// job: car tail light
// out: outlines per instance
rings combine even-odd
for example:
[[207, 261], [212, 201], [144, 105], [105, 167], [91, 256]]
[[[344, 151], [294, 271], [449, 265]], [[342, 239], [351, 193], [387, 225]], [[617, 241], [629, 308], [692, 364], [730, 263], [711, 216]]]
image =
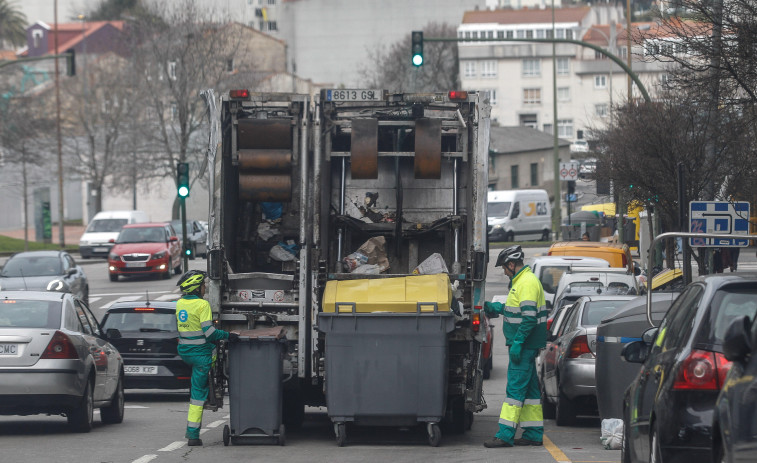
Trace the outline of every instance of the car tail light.
[[150, 307], [138, 307], [133, 309], [135, 311], [149, 311], [154, 312], [155, 310], [154, 308]]
[[40, 358], [43, 359], [78, 359], [79, 357], [75, 347], [68, 336], [60, 331], [56, 331]]
[[466, 91], [449, 91], [448, 95], [450, 100], [464, 100], [468, 98], [468, 92]]
[[723, 354], [700, 350], [693, 350], [689, 355], [682, 363], [673, 386], [673, 390], [719, 390], [722, 386], [725, 380], [727, 373], [731, 366], [731, 362], [727, 361]]
[[190, 380], [190, 377], [188, 376], [176, 376], [176, 379], [179, 380]]
[[546, 325], [548, 333], [550, 330], [551, 332], [551, 328], [554, 321], [554, 316], [550, 316], [547, 321], [547, 325]]
[[474, 332], [478, 332], [480, 330], [481, 318], [480, 312], [482, 308], [482, 306], [475, 306], [472, 318], [472, 328]]
[[249, 98], [250, 94], [249, 90], [247, 89], [235, 89], [229, 91], [229, 97], [233, 99], [244, 99]]
[[568, 358], [593, 358], [595, 357], [589, 348], [587, 336], [585, 335], [581, 335], [574, 338], [570, 346], [568, 354]]

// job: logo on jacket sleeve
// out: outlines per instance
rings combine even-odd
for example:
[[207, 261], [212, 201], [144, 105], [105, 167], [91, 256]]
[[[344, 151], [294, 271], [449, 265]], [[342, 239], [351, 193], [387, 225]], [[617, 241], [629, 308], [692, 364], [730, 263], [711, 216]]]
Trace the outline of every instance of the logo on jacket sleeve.
[[182, 322], [186, 322], [188, 318], [188, 314], [186, 310], [183, 309], [179, 311], [178, 315], [178, 319]]

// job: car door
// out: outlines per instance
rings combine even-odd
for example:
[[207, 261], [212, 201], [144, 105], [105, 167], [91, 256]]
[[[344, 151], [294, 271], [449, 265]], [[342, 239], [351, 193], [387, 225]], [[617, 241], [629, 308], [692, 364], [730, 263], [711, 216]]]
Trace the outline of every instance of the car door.
[[111, 398], [116, 389], [120, 373], [121, 356], [117, 349], [111, 344], [107, 340], [102, 331], [99, 323], [85, 302], [80, 301], [96, 337], [95, 341], [100, 349], [102, 355], [107, 357], [105, 362], [106, 366], [105, 397]]
[[[179, 240], [171, 241], [171, 237], [176, 236], [172, 226], [169, 225], [165, 227], [166, 240], [169, 252], [169, 254], [172, 258], [173, 262], [176, 263], [180, 261], [182, 257], [182, 250]], [[189, 236], [187, 239], [189, 240]]]
[[544, 362], [544, 380], [545, 390], [550, 397], [557, 397], [558, 393], [556, 373], [557, 371], [557, 364], [559, 360], [562, 341], [562, 337], [564, 333], [568, 322], [577, 304], [574, 304], [560, 309], [564, 313], [557, 316], [562, 318], [555, 323], [560, 323], [553, 332], [557, 337], [547, 347], [547, 351]]
[[74, 300], [74, 309], [82, 326], [82, 338], [87, 345], [87, 348], [93, 360], [95, 369], [95, 381], [93, 395], [95, 401], [105, 400], [105, 392], [107, 380], [108, 359], [107, 354], [102, 347], [90, 320], [90, 315], [85, 311], [84, 306], [79, 300]]
[[71, 293], [78, 297], [83, 297], [83, 286], [81, 270], [76, 265], [70, 255], [66, 254], [62, 254], [64, 276], [64, 280], [71, 290]]
[[559, 378], [561, 369], [563, 365], [565, 357], [571, 344], [573, 338], [577, 332], [583, 305], [585, 302], [585, 298], [581, 298], [570, 308], [570, 313], [566, 315], [566, 319], [561, 330], [562, 332], [556, 341], [557, 347], [557, 356], [555, 364], [555, 389], [558, 396], [560, 389]]
[[631, 435], [640, 437], [634, 440], [634, 453], [647, 459], [649, 452], [650, 419], [656, 405], [656, 401], [659, 395], [661, 386], [676, 367], [678, 357], [685, 346], [690, 336], [693, 336], [693, 326], [697, 313], [698, 305], [702, 298], [704, 291], [704, 286], [697, 284], [692, 284], [675, 301], [661, 322], [655, 340], [636, 380], [631, 387], [630, 419]]

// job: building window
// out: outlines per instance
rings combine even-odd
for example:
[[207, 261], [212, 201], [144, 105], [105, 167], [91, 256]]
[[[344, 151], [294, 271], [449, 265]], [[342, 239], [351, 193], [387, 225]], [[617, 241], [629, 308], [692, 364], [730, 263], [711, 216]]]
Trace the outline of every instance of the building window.
[[226, 64], [226, 68], [227, 72], [233, 72], [234, 70], [234, 62], [233, 58], [229, 58], [231, 59], [227, 59]]
[[523, 105], [536, 105], [541, 104], [541, 88], [526, 88], [523, 92]]
[[465, 61], [464, 64], [464, 77], [476, 77], [476, 64], [478, 64], [474, 61]]
[[675, 46], [675, 50], [677, 54], [685, 54], [688, 52], [687, 45], [688, 44], [682, 43], [677, 43]]
[[544, 124], [543, 127], [543, 132], [549, 134], [553, 134], [553, 128], [552, 124]]
[[465, 37], [466, 39], [470, 39], [471, 37], [471, 32], [469, 31], [465, 31]]
[[176, 80], [177, 76], [176, 71], [177, 63], [174, 61], [169, 61], [167, 64], [167, 74], [170, 79], [175, 80]]
[[478, 31], [472, 31], [472, 38], [474, 39], [478, 39]]
[[557, 90], [557, 97], [558, 101], [560, 101], [565, 102], [570, 101], [570, 88], [568, 87], [558, 87]]
[[566, 30], [564, 29], [557, 29], [555, 30], [556, 36], [556, 38], [563, 39], [567, 37], [565, 37], [566, 33]]
[[519, 188], [518, 167], [520, 166], [516, 165], [512, 165], [511, 168], [511, 189], [515, 189]]
[[268, 23], [269, 31], [277, 31], [277, 25], [276, 21], [269, 21]]
[[594, 77], [594, 88], [597, 89], [605, 89], [607, 86], [607, 76], [605, 75], [598, 75]]
[[556, 59], [557, 65], [557, 75], [561, 76], [565, 76], [569, 75], [570, 71], [570, 59], [566, 57], [560, 57]]
[[492, 39], [494, 36], [494, 32], [492, 31], [487, 31], [487, 38]]
[[667, 86], [668, 83], [670, 79], [670, 76], [667, 74], [661, 74], [660, 77], [660, 83], [663, 87]]
[[540, 60], [538, 59], [526, 58], [522, 60], [522, 77], [540, 77]]
[[620, 55], [622, 58], [626, 58], [628, 55], [628, 48], [626, 47], [621, 47], [620, 50]]
[[171, 120], [177, 120], [178, 116], [178, 108], [176, 104], [175, 103], [171, 105]]
[[608, 114], [608, 105], [606, 104], [596, 104], [595, 107], [595, 114], [599, 117], [606, 117]]
[[517, 38], [526, 38], [526, 31], [524, 30], [517, 30], [516, 37]]
[[497, 61], [493, 60], [481, 61], [481, 77], [488, 78], [497, 77]]
[[514, 31], [510, 30], [505, 32], [507, 33], [506, 34], [507, 38], [514, 38]]
[[534, 34], [534, 31], [532, 30], [527, 30], [526, 33], [526, 38], [533, 38]]
[[538, 29], [536, 32], [536, 38], [542, 38], [542, 39], [546, 37], [546, 31], [543, 29]]
[[497, 34], [497, 38], [499, 39], [503, 39], [504, 37], [504, 31], [498, 31]]
[[552, 29], [548, 29], [547, 28], [546, 33], [547, 38], [553, 38], [553, 33]]
[[268, 5], [276, 5], [276, 0], [268, 0]]
[[43, 31], [39, 29], [32, 30], [33, 48], [37, 48], [40, 46], [41, 40], [43, 36]]
[[599, 51], [595, 50], [595, 60], [609, 59], [606, 55]]
[[523, 126], [532, 128], [536, 129], [538, 124], [537, 119], [537, 114], [521, 114], [519, 118], [520, 120], [520, 125]]
[[538, 164], [536, 163], [531, 163], [530, 166], [530, 177], [531, 186], [536, 186], [539, 184], [538, 177]]
[[558, 137], [562, 138], [571, 139], [573, 138], [573, 123], [572, 119], [563, 119], [558, 121]]
[[574, 36], [573, 30], [569, 29], [566, 29], [566, 38], [570, 40], [571, 40], [575, 37]]
[[488, 99], [490, 105], [496, 105], [497, 93], [496, 89], [489, 89], [484, 91], [483, 90], [483, 94], [484, 98]]

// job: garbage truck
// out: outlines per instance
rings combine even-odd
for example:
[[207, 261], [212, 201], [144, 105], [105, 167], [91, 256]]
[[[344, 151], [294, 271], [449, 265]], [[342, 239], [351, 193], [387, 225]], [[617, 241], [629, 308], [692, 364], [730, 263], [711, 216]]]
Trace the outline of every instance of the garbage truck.
[[[486, 201], [488, 175], [489, 107], [474, 92], [398, 93], [372, 89], [328, 89], [315, 96], [233, 90], [220, 98], [220, 109], [211, 108], [209, 238], [207, 295], [218, 324], [225, 330], [283, 327], [287, 343], [282, 361], [283, 423], [296, 427], [303, 419], [305, 405], [342, 407], [348, 416], [332, 417], [338, 441], [344, 442], [344, 422], [405, 425], [408, 417], [374, 416], [370, 410], [375, 405], [357, 402], [346, 407], [335, 396], [346, 390], [343, 382], [355, 379], [349, 368], [359, 360], [342, 362], [339, 339], [355, 342], [357, 338], [407, 347], [404, 357], [427, 356], [436, 367], [434, 382], [418, 379], [430, 371], [381, 371], [388, 375], [414, 375], [419, 383], [409, 383], [442, 400], [428, 417], [419, 409], [413, 418], [428, 425], [430, 443], [438, 445], [440, 424], [458, 433], [470, 428], [474, 413], [486, 408], [482, 387], [482, 346], [488, 329], [483, 312], [488, 254]], [[412, 323], [422, 328], [437, 347], [430, 351], [413, 341]], [[359, 347], [360, 361], [378, 361], [382, 353]], [[356, 328], [351, 337], [340, 330], [348, 316]], [[394, 341], [380, 338], [387, 331], [396, 331]], [[339, 371], [328, 368], [340, 363], [347, 366]], [[396, 313], [389, 320], [378, 315]]]

